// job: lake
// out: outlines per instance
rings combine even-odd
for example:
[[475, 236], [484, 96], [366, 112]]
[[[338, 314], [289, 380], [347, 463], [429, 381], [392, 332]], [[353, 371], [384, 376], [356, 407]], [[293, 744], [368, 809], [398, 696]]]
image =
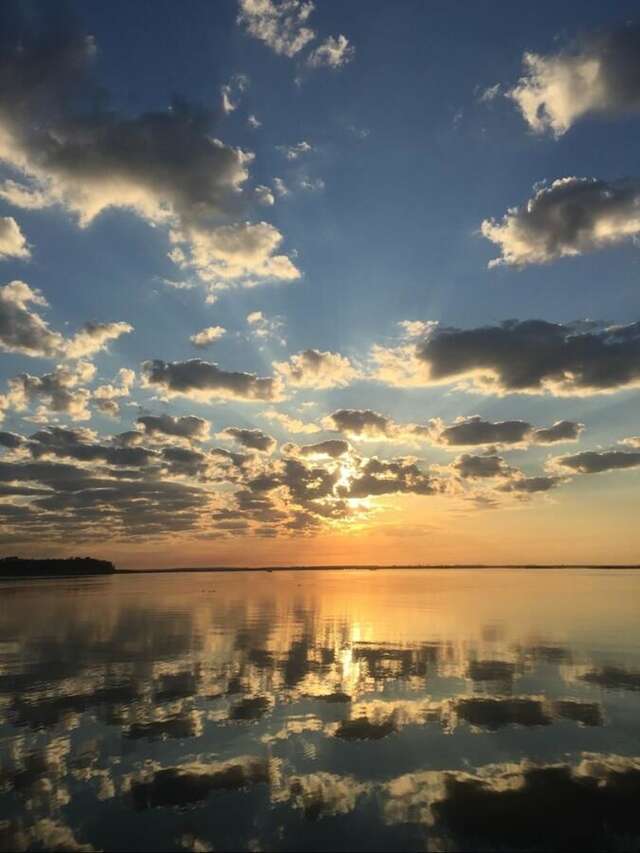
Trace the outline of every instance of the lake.
[[640, 850], [640, 572], [629, 570], [430, 570], [159, 574], [0, 583], [0, 850], [213, 850]]

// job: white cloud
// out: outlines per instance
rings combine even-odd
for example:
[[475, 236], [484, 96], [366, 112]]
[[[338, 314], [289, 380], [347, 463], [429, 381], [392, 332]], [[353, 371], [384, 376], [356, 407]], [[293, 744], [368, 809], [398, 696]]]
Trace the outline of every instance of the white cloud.
[[313, 150], [313, 146], [303, 139], [301, 142], [290, 146], [277, 146], [278, 150], [283, 153], [287, 160], [294, 161], [300, 158], [302, 155], [307, 154]]
[[284, 281], [293, 281], [300, 278], [300, 272], [288, 256], [283, 254], [276, 254], [283, 240], [282, 234], [273, 226], [265, 222], [252, 223], [244, 222], [219, 227], [208, 231], [192, 229], [187, 233], [175, 231], [171, 233], [171, 240], [178, 246], [171, 254], [172, 259], [181, 267], [194, 269], [203, 280], [224, 288], [235, 282], [248, 286], [253, 286], [265, 280]]
[[324, 66], [335, 70], [342, 67], [352, 61], [355, 55], [355, 48], [351, 45], [345, 36], [341, 34], [337, 37], [330, 36], [320, 45], [309, 53], [307, 60], [307, 64], [311, 67], [316, 68]]
[[201, 348], [205, 348], [220, 339], [227, 331], [221, 326], [211, 326], [203, 329], [194, 335], [190, 336], [190, 340], [194, 346]]
[[12, 258], [25, 259], [30, 258], [30, 251], [25, 237], [16, 221], [13, 217], [0, 217], [0, 259]]
[[349, 384], [361, 376], [361, 372], [348, 358], [337, 353], [309, 349], [292, 356], [285, 362], [274, 362], [273, 366], [275, 371], [285, 380], [288, 385], [301, 388], [325, 389], [335, 387], [343, 387]]
[[592, 35], [580, 40], [565, 50], [546, 56], [528, 52], [523, 56], [524, 75], [508, 94], [517, 105], [530, 128], [537, 133], [550, 132], [557, 137], [561, 136], [579, 119], [588, 114], [621, 114], [640, 110], [640, 95], [637, 84], [640, 67], [640, 28], [634, 26], [607, 33]]
[[315, 38], [315, 32], [305, 25], [314, 8], [314, 3], [303, 0], [251, 0], [240, 0], [238, 20], [245, 28], [249, 35], [263, 42], [277, 54], [286, 56], [290, 58], [294, 56]]

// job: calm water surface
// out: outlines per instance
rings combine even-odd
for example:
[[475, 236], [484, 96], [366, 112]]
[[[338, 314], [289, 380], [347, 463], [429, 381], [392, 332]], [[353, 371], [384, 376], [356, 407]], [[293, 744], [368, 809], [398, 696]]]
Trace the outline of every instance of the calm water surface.
[[434, 850], [640, 850], [640, 573], [634, 571], [556, 570], [378, 571], [373, 572], [153, 575], [0, 584], [0, 850]]

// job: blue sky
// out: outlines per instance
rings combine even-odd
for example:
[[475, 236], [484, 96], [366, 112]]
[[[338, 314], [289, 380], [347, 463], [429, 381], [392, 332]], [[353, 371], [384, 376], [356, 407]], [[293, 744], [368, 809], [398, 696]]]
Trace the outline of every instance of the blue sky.
[[[601, 330], [637, 321], [639, 262], [633, 210], [640, 197], [633, 133], [640, 118], [640, 38], [636, 38], [637, 4], [388, 3], [216, 2], [148, 3], [6, 4], [1, 112], [10, 141], [0, 151], [1, 213], [24, 238], [0, 231], [1, 285], [18, 280], [40, 295], [23, 301], [16, 321], [17, 290], [6, 291], [11, 316], [0, 329], [1, 429], [23, 438], [3, 452], [4, 482], [49, 490], [27, 466], [35, 459], [89, 468], [80, 451], [65, 455], [61, 442], [110, 447], [129, 440], [148, 449], [146, 476], [194, 490], [180, 530], [168, 530], [168, 555], [198, 541], [193, 560], [245, 562], [247, 553], [263, 547], [266, 561], [280, 562], [293, 537], [302, 560], [314, 554], [367, 559], [389, 510], [410, 501], [412, 524], [438, 524], [440, 558], [462, 559], [476, 542], [483, 562], [538, 553], [537, 521], [545, 512], [601, 514], [603, 498], [630, 520], [637, 476], [635, 456], [640, 366], [635, 334], [622, 354], [625, 374], [609, 378], [617, 338]], [[488, 391], [475, 377], [495, 369], [480, 363], [439, 383], [430, 343], [448, 330], [484, 329], [514, 319], [561, 324], [596, 320], [587, 342], [601, 352], [568, 368], [599, 376], [599, 385], [550, 375], [516, 389], [502, 374]], [[57, 516], [28, 495], [6, 495], [7, 546], [42, 549], [44, 543], [95, 540], [114, 553], [154, 553], [163, 535], [129, 529], [123, 508], [79, 489], [77, 501], [55, 502]], [[438, 428], [475, 415], [492, 424], [516, 419], [542, 428], [563, 420], [577, 425], [569, 444], [533, 441], [444, 446]], [[220, 369], [281, 382], [258, 400], [209, 384], [206, 394], [149, 380], [145, 361], [181, 364], [197, 358]], [[139, 416], [197, 417], [210, 423], [208, 439], [176, 435], [179, 449], [207, 456], [187, 472], [167, 463], [168, 433], [145, 433]], [[291, 457], [310, 476], [301, 445], [336, 438], [349, 442], [348, 458], [311, 455], [333, 481], [324, 494], [293, 488], [282, 471]], [[258, 429], [278, 439], [268, 458], [240, 442], [249, 457], [241, 474], [214, 471], [211, 450], [237, 447], [238, 439], [218, 435], [226, 426]], [[72, 395], [61, 403], [19, 377], [78, 370], [79, 362], [95, 365], [95, 375], [71, 380]], [[386, 469], [365, 498], [352, 497], [372, 458], [417, 465], [432, 487]], [[376, 375], [375, 346], [424, 368], [432, 377], [400, 382]], [[327, 418], [340, 409], [379, 413], [394, 423], [383, 433], [338, 430]], [[232, 495], [269, 476], [272, 520], [244, 513]], [[36, 316], [67, 341], [28, 350], [11, 324]], [[455, 466], [455, 453], [504, 459], [497, 477], [464, 477]], [[73, 335], [87, 323], [127, 323], [132, 330], [110, 329], [74, 357]], [[496, 530], [517, 513], [530, 520], [513, 552], [496, 543]], [[465, 551], [447, 545], [448, 513], [464, 518], [471, 537]], [[395, 532], [390, 547], [417, 560], [425, 540]], [[163, 138], [166, 122], [146, 118], [169, 115], [193, 149]], [[67, 44], [83, 54], [71, 73], [55, 77]], [[545, 125], [536, 127], [523, 106], [527, 97], [541, 98]], [[210, 326], [223, 329], [208, 347], [196, 347], [189, 338]], [[140, 480], [142, 473], [100, 469], [102, 482]], [[631, 561], [638, 542], [630, 535], [616, 546], [616, 560]], [[471, 507], [491, 507], [494, 517], [484, 538], [476, 538], [481, 513]], [[120, 369], [135, 372], [121, 395], [95, 389], [117, 384]], [[621, 456], [558, 463], [558, 458], [593, 451]], [[28, 74], [41, 60], [51, 65], [36, 91]], [[237, 530], [211, 523], [211, 513], [234, 513]], [[237, 276], [218, 246], [232, 234]], [[294, 432], [268, 413], [298, 418], [309, 431]], [[122, 128], [145, 125], [134, 154]], [[438, 322], [410, 337], [402, 321]], [[538, 77], [522, 63], [528, 52], [542, 58]], [[424, 441], [402, 426], [432, 424]], [[549, 479], [539, 493], [523, 483], [532, 476]], [[16, 182], [33, 193], [27, 203], [15, 193]], [[295, 355], [308, 352], [300, 380]], [[48, 451], [32, 434], [48, 430]], [[48, 33], [49, 54], [33, 33]], [[580, 77], [584, 69], [599, 68], [596, 78]], [[116, 533], [107, 533], [107, 520], [117, 517]], [[209, 185], [203, 169], [219, 169]], [[33, 53], [15, 53], [21, 39]], [[587, 544], [575, 560], [589, 559]]]

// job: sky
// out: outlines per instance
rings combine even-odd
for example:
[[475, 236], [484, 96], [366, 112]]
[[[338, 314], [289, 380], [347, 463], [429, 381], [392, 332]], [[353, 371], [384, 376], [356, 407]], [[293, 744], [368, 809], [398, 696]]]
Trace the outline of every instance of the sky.
[[639, 307], [640, 169], [632, 141], [640, 123], [640, 24], [635, 3], [454, 3], [269, 0], [25, 3], [0, 7], [0, 550], [9, 555], [89, 554], [114, 560], [119, 567], [454, 563], [635, 563], [640, 558], [640, 533], [635, 519], [640, 466], [640, 338]]

